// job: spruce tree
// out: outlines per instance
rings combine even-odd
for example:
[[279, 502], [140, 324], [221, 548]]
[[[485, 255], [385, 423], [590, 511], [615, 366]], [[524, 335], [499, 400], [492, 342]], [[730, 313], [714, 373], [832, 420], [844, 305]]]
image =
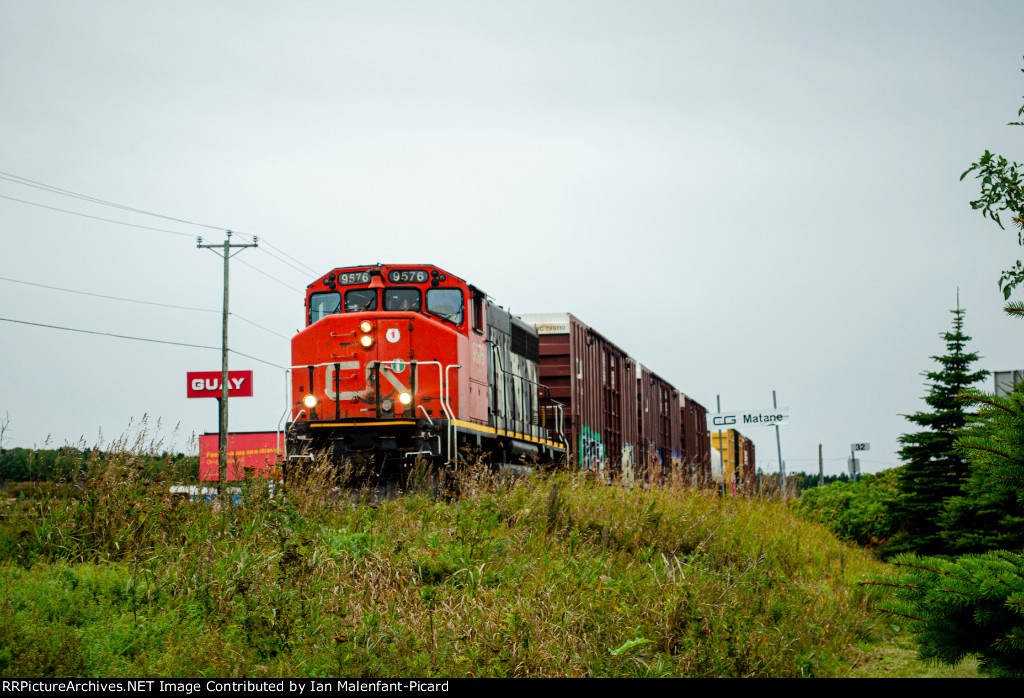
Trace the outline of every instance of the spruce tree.
[[941, 517], [941, 526], [947, 554], [956, 555], [984, 552], [997, 549], [1020, 550], [1024, 547], [1024, 509], [1020, 502], [1024, 487], [1015, 487], [1013, 483], [1024, 485], [1023, 472], [1019, 472], [1024, 463], [1024, 454], [1020, 448], [1024, 443], [1024, 429], [1016, 425], [1024, 398], [1024, 385], [1019, 385], [1013, 395], [1000, 398], [973, 391], [967, 394], [982, 409], [971, 418], [958, 443], [970, 466], [970, 474], [959, 495], [946, 500]]
[[[1024, 678], [1024, 556], [1020, 551], [1018, 539], [1016, 550], [995, 550], [980, 554], [963, 555], [952, 561], [938, 558], [921, 558], [913, 554], [896, 556], [891, 574], [862, 583], [880, 591], [885, 598], [878, 608], [891, 614], [898, 622], [907, 623], [917, 639], [921, 656], [952, 663], [969, 654], [978, 654], [983, 671], [994, 676]], [[1018, 391], [1007, 397], [990, 396], [968, 390], [969, 399], [982, 406], [976, 419], [981, 428], [968, 430], [958, 443], [978, 478], [972, 480], [972, 486], [986, 486], [991, 497], [1008, 496], [1024, 506], [1024, 392]]]
[[970, 338], [963, 333], [963, 319], [965, 312], [958, 304], [954, 314], [953, 330], [942, 335], [947, 347], [946, 355], [931, 357], [940, 364], [938, 370], [924, 373], [930, 382], [929, 392], [924, 399], [931, 410], [905, 416], [908, 420], [925, 430], [901, 436], [899, 440], [903, 447], [898, 453], [904, 462], [900, 472], [898, 497], [893, 506], [893, 514], [901, 532], [891, 540], [883, 552], [888, 555], [904, 552], [931, 554], [943, 552], [944, 543], [940, 533], [940, 517], [945, 500], [958, 495], [968, 475], [967, 462], [955, 444], [969, 413], [959, 393], [990, 375], [984, 370], [972, 371], [970, 366], [980, 358], [976, 353], [966, 351], [966, 345]]

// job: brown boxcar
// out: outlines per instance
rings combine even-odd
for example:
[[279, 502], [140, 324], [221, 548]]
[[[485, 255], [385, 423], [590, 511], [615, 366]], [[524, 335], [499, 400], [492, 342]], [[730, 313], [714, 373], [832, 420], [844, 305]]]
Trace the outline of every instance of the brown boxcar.
[[757, 489], [755, 454], [755, 447], [753, 441], [744, 436], [741, 439], [742, 467], [742, 491], [744, 494], [751, 495], [755, 494]]
[[[552, 435], [559, 434], [559, 426], [566, 442], [569, 460], [581, 467], [628, 481], [635, 478], [658, 484], [673, 475], [698, 486], [711, 485], [711, 437], [707, 428], [707, 409], [637, 362], [622, 349], [569, 313], [521, 315], [521, 319], [537, 329], [539, 337], [539, 381], [545, 388], [541, 393], [543, 420]], [[743, 478], [742, 471], [736, 473], [733, 459], [733, 474]]]
[[680, 396], [681, 408], [681, 433], [683, 444], [683, 473], [697, 487], [710, 487], [712, 483], [711, 470], [711, 450], [710, 435], [707, 428], [707, 408], [681, 392]]
[[637, 458], [638, 435], [637, 364], [627, 353], [570, 313], [522, 315], [521, 319], [537, 328], [540, 345], [539, 382], [549, 389], [541, 395], [546, 409], [545, 419], [551, 429], [558, 419], [558, 407], [564, 409], [564, 434], [569, 445], [570, 461], [596, 472], [614, 471], [614, 477], [631, 477]]
[[640, 471], [648, 482], [663, 482], [666, 477], [679, 472], [682, 461], [681, 423], [678, 417], [679, 409], [679, 391], [663, 379], [652, 372], [645, 365], [639, 368], [638, 395], [638, 444], [643, 457]]

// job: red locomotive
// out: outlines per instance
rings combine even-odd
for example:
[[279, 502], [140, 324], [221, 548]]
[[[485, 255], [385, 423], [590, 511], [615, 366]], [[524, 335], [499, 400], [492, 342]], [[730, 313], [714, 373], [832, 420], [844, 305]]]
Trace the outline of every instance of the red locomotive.
[[530, 454], [546, 460], [565, 453], [565, 441], [545, 422], [548, 412], [540, 409], [542, 387], [538, 381], [538, 340], [536, 330], [490, 301], [482, 290], [430, 264], [361, 266], [336, 269], [313, 282], [306, 291], [306, 327], [292, 339], [291, 422], [288, 438], [289, 459], [328, 451], [336, 463], [348, 459], [357, 464], [370, 464], [381, 474], [412, 464], [418, 458], [452, 460], [466, 445], [503, 463]]
[[527, 455], [552, 460], [564, 455], [582, 467], [611, 472], [616, 477], [660, 480], [670, 473], [684, 473], [698, 481], [710, 480], [710, 442], [704, 419], [706, 410], [569, 314], [516, 317], [492, 302], [482, 290], [432, 265], [381, 265], [338, 268], [311, 283], [306, 292], [306, 327], [292, 339], [291, 416], [287, 439], [289, 460], [326, 452], [338, 463], [345, 460], [370, 465], [380, 475], [412, 464], [418, 457], [449, 462], [467, 446], [500, 462], [514, 462]]

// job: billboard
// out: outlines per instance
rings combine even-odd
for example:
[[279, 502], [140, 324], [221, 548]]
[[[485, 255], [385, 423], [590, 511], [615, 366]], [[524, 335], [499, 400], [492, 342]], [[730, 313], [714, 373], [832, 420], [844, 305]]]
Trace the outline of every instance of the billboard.
[[[245, 432], [229, 434], [227, 458], [228, 465], [227, 480], [243, 480], [247, 475], [246, 470], [249, 469], [248, 477], [270, 478], [274, 474], [279, 457], [278, 432]], [[200, 459], [200, 481], [217, 481], [219, 477], [219, 434], [204, 434], [199, 437]]]
[[[201, 372], [187, 372], [187, 398], [200, 398], [207, 397], [220, 398], [222, 394], [221, 387], [222, 371], [205, 371]], [[253, 397], [253, 373], [250, 369], [246, 371], [228, 371], [228, 397]]]

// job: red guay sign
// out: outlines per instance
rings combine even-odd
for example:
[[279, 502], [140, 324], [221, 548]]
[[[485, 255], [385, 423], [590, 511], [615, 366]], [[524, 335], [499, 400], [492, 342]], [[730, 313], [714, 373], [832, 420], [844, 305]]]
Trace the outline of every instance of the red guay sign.
[[[273, 476], [279, 453], [277, 432], [251, 432], [247, 433], [229, 433], [228, 438], [227, 463], [227, 480], [243, 480], [246, 476], [246, 470], [252, 468], [248, 476], [268, 479]], [[200, 481], [217, 481], [219, 477], [219, 434], [204, 434], [199, 437], [200, 459]]]
[[[221, 397], [221, 371], [207, 371], [205, 372], [187, 372], [188, 391], [187, 398]], [[253, 371], [228, 371], [228, 397], [253, 397]]]

